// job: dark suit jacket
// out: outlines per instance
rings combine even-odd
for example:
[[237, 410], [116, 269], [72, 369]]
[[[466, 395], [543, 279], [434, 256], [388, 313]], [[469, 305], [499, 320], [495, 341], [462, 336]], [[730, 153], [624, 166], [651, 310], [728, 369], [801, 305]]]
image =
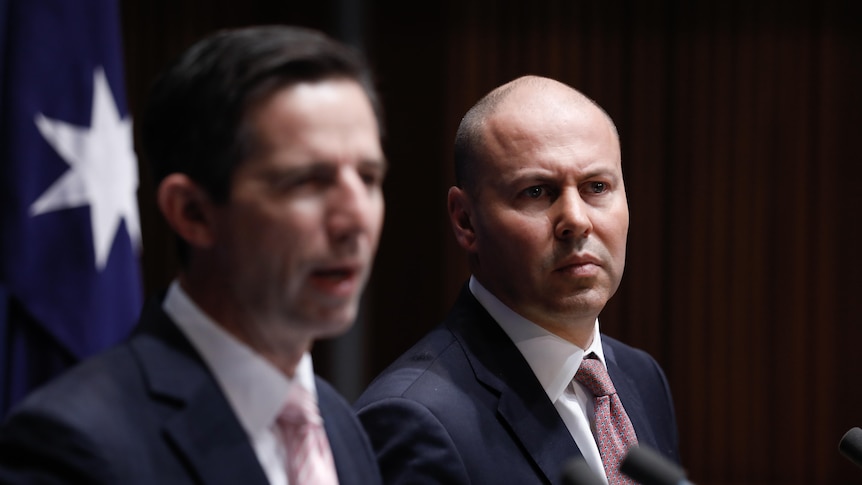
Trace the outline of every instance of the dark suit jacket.
[[[151, 484], [264, 484], [269, 483], [245, 433], [214, 378], [192, 346], [179, 329], [161, 309], [161, 301], [154, 301], [148, 307], [135, 334], [125, 343], [71, 370], [28, 397], [10, 416], [0, 430], [0, 483]], [[324, 420], [341, 485], [380, 483], [379, 472], [368, 440], [348, 404], [327, 384], [317, 377], [320, 410]]]
[[[465, 287], [446, 320], [422, 339], [374, 380], [355, 406], [376, 450], [385, 484], [423, 484], [560, 483], [564, 463], [581, 454], [562, 420], [526, 361], [511, 340]], [[669, 388], [663, 373], [655, 361], [644, 352], [603, 335], [602, 340], [609, 373], [635, 429], [640, 444], [651, 446], [670, 459], [679, 462], [677, 432]]]

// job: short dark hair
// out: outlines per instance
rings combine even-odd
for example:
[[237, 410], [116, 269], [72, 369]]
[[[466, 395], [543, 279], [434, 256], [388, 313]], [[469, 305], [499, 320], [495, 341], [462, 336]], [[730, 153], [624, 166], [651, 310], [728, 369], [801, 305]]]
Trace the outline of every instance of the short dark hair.
[[246, 28], [220, 31], [194, 44], [158, 78], [152, 88], [143, 116], [141, 135], [143, 153], [150, 162], [157, 187], [168, 174], [184, 173], [205, 190], [215, 203], [225, 203], [229, 198], [231, 179], [237, 166], [248, 156], [254, 142], [254, 134], [245, 129], [246, 115], [257, 104], [284, 87], [299, 83], [341, 78], [353, 80], [361, 85], [373, 107], [381, 134], [383, 129], [381, 110], [367, 63], [357, 51], [314, 30], [290, 26], [259, 26]]

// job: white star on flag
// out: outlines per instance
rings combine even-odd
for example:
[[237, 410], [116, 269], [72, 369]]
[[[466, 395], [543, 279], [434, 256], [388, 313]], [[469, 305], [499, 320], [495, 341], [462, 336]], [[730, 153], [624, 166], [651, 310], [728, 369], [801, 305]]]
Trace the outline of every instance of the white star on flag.
[[121, 119], [120, 114], [112, 95], [104, 70], [100, 67], [95, 70], [91, 124], [89, 128], [76, 126], [59, 120], [49, 119], [40, 113], [36, 115], [35, 122], [42, 135], [71, 168], [67, 171], [40, 196], [29, 209], [32, 216], [69, 208], [90, 206], [91, 221], [96, 267], [99, 272], [105, 268], [112, 245], [123, 218], [134, 248], [139, 249], [141, 244], [140, 226], [136, 195], [138, 180], [136, 157], [133, 150], [131, 123], [130, 118]]

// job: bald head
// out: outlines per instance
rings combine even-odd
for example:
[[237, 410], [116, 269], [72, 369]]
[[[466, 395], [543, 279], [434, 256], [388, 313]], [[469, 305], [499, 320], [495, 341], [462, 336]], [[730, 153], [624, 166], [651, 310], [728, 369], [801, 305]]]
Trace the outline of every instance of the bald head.
[[507, 133], [507, 137], [518, 135], [518, 125], [528, 128], [532, 125], [531, 120], [544, 119], [564, 114], [566, 118], [575, 115], [591, 116], [599, 111], [616, 138], [616, 129], [610, 117], [592, 100], [572, 87], [552, 79], [532, 75], [518, 78], [495, 89], [479, 100], [464, 116], [459, 126], [455, 139], [454, 155], [456, 184], [469, 192], [475, 192], [477, 179], [486, 155], [487, 143], [493, 143], [494, 132], [501, 133], [498, 129], [501, 122], [514, 128], [513, 133]]
[[449, 189], [446, 203], [457, 242], [467, 253], [472, 275], [497, 299], [523, 317], [584, 349], [592, 339], [596, 318], [618, 287], [623, 272], [629, 218], [617, 132], [607, 114], [587, 97], [565, 84], [546, 78], [531, 76], [514, 80], [488, 94], [463, 118], [456, 141], [456, 167], [460, 185]]

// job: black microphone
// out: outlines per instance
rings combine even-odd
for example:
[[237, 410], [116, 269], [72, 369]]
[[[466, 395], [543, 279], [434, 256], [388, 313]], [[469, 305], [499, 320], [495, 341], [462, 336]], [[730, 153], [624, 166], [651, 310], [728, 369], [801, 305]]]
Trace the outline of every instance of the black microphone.
[[686, 479], [686, 472], [677, 465], [646, 446], [641, 445], [630, 448], [619, 469], [629, 477], [643, 485], [695, 485]]
[[563, 469], [562, 481], [563, 485], [605, 485], [605, 483], [594, 471], [590, 469], [588, 465], [584, 459], [580, 457], [576, 457], [569, 460], [565, 465]]
[[840, 453], [856, 465], [862, 468], [862, 429], [855, 427], [847, 431], [841, 439], [839, 443], [839, 449]]

